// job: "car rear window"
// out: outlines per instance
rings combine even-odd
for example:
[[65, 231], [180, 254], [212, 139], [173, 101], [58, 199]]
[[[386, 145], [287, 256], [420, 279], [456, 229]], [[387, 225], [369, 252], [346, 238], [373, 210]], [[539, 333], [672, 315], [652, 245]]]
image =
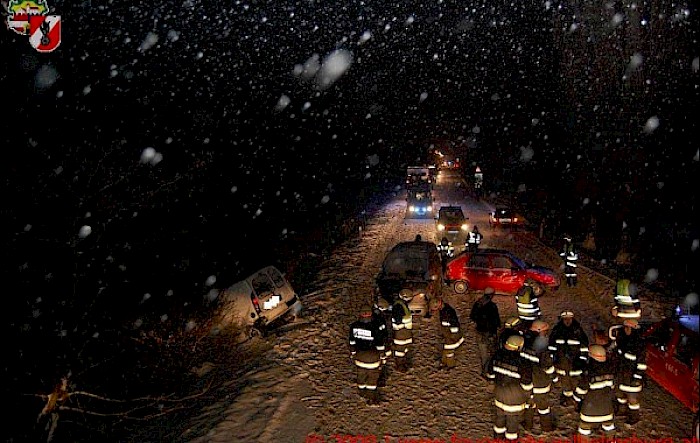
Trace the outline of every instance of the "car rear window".
[[284, 278], [278, 270], [273, 268], [268, 271], [268, 273], [270, 277], [274, 283], [277, 288], [282, 288], [280, 287], [284, 286], [285, 282]]

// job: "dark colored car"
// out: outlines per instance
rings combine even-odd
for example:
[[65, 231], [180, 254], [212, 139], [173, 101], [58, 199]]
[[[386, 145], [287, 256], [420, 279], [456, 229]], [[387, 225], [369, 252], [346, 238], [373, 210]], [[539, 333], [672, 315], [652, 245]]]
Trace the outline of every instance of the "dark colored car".
[[514, 295], [527, 279], [531, 279], [544, 289], [548, 288], [556, 291], [560, 285], [560, 277], [553, 269], [528, 263], [506, 250], [486, 248], [473, 253], [465, 251], [461, 253], [447, 264], [446, 278], [458, 294], [464, 293], [468, 290], [481, 290], [491, 286], [497, 294]]
[[467, 218], [462, 210], [461, 206], [441, 206], [436, 217], [437, 221], [437, 229], [440, 233], [459, 234], [468, 230], [468, 226], [466, 222]]
[[428, 184], [419, 184], [407, 189], [407, 197], [406, 218], [433, 218], [433, 198], [432, 193]]
[[400, 293], [409, 295], [405, 298], [410, 298], [409, 307], [414, 315], [421, 316], [428, 314], [428, 304], [430, 299], [441, 296], [443, 288], [443, 281], [440, 257], [435, 243], [424, 241], [412, 241], [408, 242], [402, 242], [394, 246], [384, 259], [380, 273], [376, 276], [376, 284], [375, 297], [381, 297], [391, 304]]
[[522, 220], [517, 216], [514, 211], [509, 208], [503, 207], [498, 207], [490, 213], [489, 222], [490, 227], [503, 226], [507, 226], [514, 227], [518, 226], [522, 224]]

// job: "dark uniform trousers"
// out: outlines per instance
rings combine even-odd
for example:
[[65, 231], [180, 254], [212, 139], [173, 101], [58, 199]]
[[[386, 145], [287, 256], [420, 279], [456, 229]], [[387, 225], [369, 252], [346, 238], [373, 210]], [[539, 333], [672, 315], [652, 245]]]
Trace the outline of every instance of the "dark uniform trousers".
[[378, 400], [378, 385], [381, 372], [381, 365], [382, 353], [374, 348], [367, 350], [359, 350], [354, 356], [354, 361], [357, 371], [357, 385], [360, 395], [374, 401]]
[[576, 388], [576, 392], [574, 398], [577, 402], [582, 402], [580, 410], [580, 419], [579, 423], [578, 434], [584, 437], [589, 437], [596, 428], [601, 427], [604, 433], [610, 436], [615, 432], [613, 395], [614, 383], [614, 376], [610, 370], [610, 373], [601, 374], [590, 377], [584, 377], [581, 384]]
[[633, 353], [618, 349], [621, 361], [621, 368], [618, 372], [618, 381], [616, 394], [616, 398], [619, 406], [627, 405], [628, 411], [627, 423], [634, 424], [638, 422], [640, 417], [640, 398], [643, 387], [642, 379], [647, 367], [641, 356], [638, 356]]
[[444, 340], [442, 352], [442, 357], [441, 361], [442, 365], [448, 368], [456, 367], [456, 357], [455, 359], [456, 350], [461, 346], [464, 341], [460, 328], [456, 326], [451, 326], [449, 322], [441, 321], [441, 334]]
[[528, 407], [533, 387], [530, 364], [520, 357], [518, 351], [509, 351], [512, 355], [506, 354], [500, 349], [494, 356], [488, 367], [488, 377], [495, 381], [494, 400], [494, 439], [500, 439], [504, 437], [508, 441], [514, 441], [518, 439], [518, 432], [524, 417], [524, 412]]
[[552, 363], [551, 356], [545, 351], [538, 354], [533, 351], [520, 353], [522, 357], [531, 361], [533, 366], [532, 373], [533, 380], [532, 397], [527, 409], [524, 414], [523, 427], [527, 430], [531, 430], [534, 425], [535, 410], [539, 417], [540, 425], [542, 432], [548, 432], [554, 430], [554, 423], [553, 416], [551, 412], [551, 401], [549, 395], [551, 388], [551, 382], [554, 376], [555, 369]]

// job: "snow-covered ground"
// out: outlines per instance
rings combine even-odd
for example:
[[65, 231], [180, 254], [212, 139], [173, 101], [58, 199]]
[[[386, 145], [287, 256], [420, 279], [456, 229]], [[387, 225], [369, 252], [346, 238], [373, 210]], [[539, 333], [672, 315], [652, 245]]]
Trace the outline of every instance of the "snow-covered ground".
[[[398, 197], [379, 211], [370, 221], [362, 236], [342, 244], [322, 266], [312, 288], [296, 288], [302, 293], [310, 324], [270, 340], [277, 340], [259, 366], [234, 382], [241, 387], [235, 397], [211, 406], [192, 421], [191, 431], [183, 433], [181, 440], [193, 443], [236, 442], [321, 442], [340, 441], [337, 436], [375, 436], [377, 441], [398, 442], [400, 438], [449, 440], [453, 435], [473, 439], [492, 437], [492, 393], [488, 384], [479, 377], [479, 363], [473, 326], [467, 319], [477, 293], [458, 295], [450, 289], [445, 292], [446, 300], [456, 308], [463, 323], [466, 339], [458, 354], [459, 366], [450, 372], [439, 371], [438, 319], [421, 320], [415, 327], [413, 368], [407, 373], [396, 372], [391, 365], [387, 385], [381, 392], [383, 403], [371, 407], [356, 393], [354, 368], [349, 356], [346, 331], [362, 304], [369, 301], [375, 278], [385, 254], [395, 243], [413, 239], [417, 233], [429, 240], [438, 240], [433, 220], [404, 220], [405, 202]], [[558, 269], [562, 263], [557, 252], [543, 245], [531, 233], [488, 229], [489, 202], [476, 202], [467, 195], [466, 188], [454, 175], [443, 173], [436, 188], [437, 204], [462, 204], [471, 225], [477, 224], [484, 235], [484, 246], [508, 249], [525, 260]], [[577, 288], [562, 287], [558, 292], [549, 292], [540, 299], [544, 319], [553, 324], [563, 309], [573, 310], [590, 335], [593, 323], [612, 325], [608, 304], [613, 283], [608, 278], [582, 268]], [[654, 382], [649, 381], [642, 398], [642, 421], [630, 429], [618, 419], [618, 435], [622, 437], [657, 438], [689, 438], [693, 414]], [[557, 399], [560, 391], [556, 389], [551, 393], [559, 430], [538, 437], [550, 439], [571, 437], [577, 431], [577, 417], [573, 410], [559, 407]], [[503, 320], [516, 314], [513, 297], [498, 296], [496, 300]]]

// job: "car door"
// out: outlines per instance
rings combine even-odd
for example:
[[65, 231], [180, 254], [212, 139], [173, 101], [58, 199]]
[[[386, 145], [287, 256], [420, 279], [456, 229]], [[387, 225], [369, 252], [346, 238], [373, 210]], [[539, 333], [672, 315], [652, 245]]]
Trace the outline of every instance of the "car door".
[[697, 336], [690, 331], [684, 328], [679, 328], [672, 358], [666, 364], [670, 373], [670, 378], [673, 385], [677, 390], [674, 394], [684, 404], [695, 411], [698, 411], [698, 375], [697, 371], [698, 357], [698, 341]]
[[465, 270], [465, 279], [469, 284], [470, 288], [476, 290], [482, 290], [488, 286], [491, 282], [489, 259], [488, 254], [482, 254], [476, 253], [472, 255], [467, 263]]
[[506, 255], [498, 255], [494, 254], [491, 258], [491, 262], [492, 272], [491, 276], [492, 280], [492, 285], [496, 285], [501, 288], [500, 291], [504, 293], [515, 294], [523, 283], [525, 279], [525, 270], [523, 270]]

